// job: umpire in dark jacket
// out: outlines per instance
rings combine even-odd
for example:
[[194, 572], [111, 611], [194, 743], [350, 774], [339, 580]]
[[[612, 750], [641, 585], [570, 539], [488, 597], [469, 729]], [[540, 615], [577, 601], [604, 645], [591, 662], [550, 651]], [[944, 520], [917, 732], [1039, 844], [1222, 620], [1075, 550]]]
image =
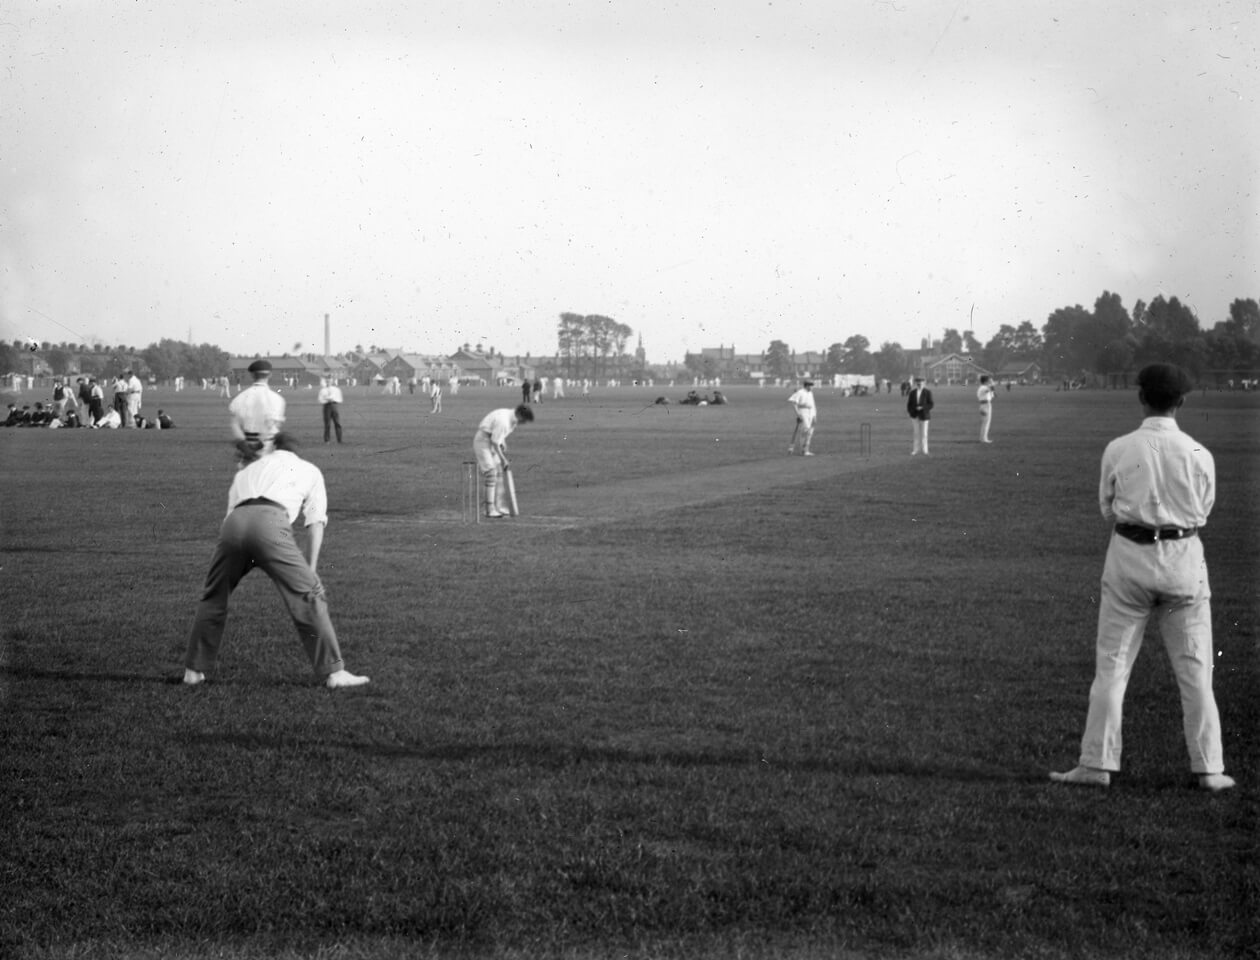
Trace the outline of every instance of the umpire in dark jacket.
[[925, 456], [929, 454], [929, 434], [930, 416], [934, 403], [931, 391], [924, 386], [924, 378], [916, 375], [913, 386], [907, 396], [907, 410], [914, 427], [912, 456], [922, 452]]

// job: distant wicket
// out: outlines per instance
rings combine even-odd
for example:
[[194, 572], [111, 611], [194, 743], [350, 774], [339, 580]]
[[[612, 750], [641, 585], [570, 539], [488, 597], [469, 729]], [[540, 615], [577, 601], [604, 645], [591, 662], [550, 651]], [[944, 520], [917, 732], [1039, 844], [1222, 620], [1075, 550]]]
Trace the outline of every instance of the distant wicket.
[[867, 422], [860, 423], [860, 454], [862, 458], [869, 459], [871, 455], [871, 424]]
[[466, 460], [461, 464], [459, 480], [461, 491], [461, 513], [462, 523], [467, 524], [471, 522], [479, 524], [481, 516], [481, 486], [478, 466], [476, 460]]

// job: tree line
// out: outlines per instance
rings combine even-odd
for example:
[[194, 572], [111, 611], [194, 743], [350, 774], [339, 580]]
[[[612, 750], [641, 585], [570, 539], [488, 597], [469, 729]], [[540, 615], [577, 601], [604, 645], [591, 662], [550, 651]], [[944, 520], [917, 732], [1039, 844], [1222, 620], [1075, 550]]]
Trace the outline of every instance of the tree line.
[[[1119, 295], [1105, 290], [1090, 310], [1080, 305], [1055, 309], [1040, 330], [1030, 321], [1002, 325], [987, 343], [982, 343], [970, 332], [947, 327], [929, 352], [939, 355], [958, 354], [971, 356], [979, 366], [996, 373], [1009, 366], [1038, 364], [1044, 376], [1056, 379], [1127, 375], [1154, 361], [1179, 363], [1198, 379], [1213, 376], [1217, 379], [1253, 377], [1260, 368], [1260, 306], [1255, 299], [1236, 299], [1230, 304], [1227, 317], [1205, 331], [1190, 306], [1161, 294], [1149, 303], [1140, 300], [1128, 311]], [[898, 380], [916, 371], [910, 353], [898, 342], [885, 342], [875, 351], [866, 336], [854, 334], [822, 351], [819, 365], [812, 373], [826, 379], [835, 374], [873, 375]], [[766, 375], [786, 379], [796, 376], [796, 355], [783, 339], [773, 339], [760, 357]], [[720, 360], [689, 353], [684, 363], [698, 375], [709, 377], [726, 373]]]
[[[169, 381], [181, 376], [191, 381], [230, 375], [230, 354], [215, 345], [206, 343], [196, 345], [165, 338], [140, 350], [126, 346], [95, 345], [91, 348], [84, 344], [46, 342], [39, 345], [38, 354], [56, 376], [69, 376], [73, 370], [86, 377], [105, 377], [135, 368], [137, 373], [152, 377], [159, 381]], [[29, 352], [23, 340], [0, 344], [0, 371], [19, 371], [28, 365]]]

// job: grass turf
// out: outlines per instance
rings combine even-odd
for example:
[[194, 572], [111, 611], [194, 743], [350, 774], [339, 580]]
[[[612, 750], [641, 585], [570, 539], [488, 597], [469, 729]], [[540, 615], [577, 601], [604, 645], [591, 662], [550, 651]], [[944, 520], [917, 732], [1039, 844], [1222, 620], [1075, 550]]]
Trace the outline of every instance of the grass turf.
[[[1179, 420], [1217, 455], [1219, 495], [1207, 540], [1227, 761], [1241, 788], [1216, 798], [1189, 788], [1174, 681], [1154, 633], [1126, 699], [1126, 769], [1107, 793], [1050, 786], [1045, 771], [1074, 763], [1091, 672], [1096, 594], [1107, 534], [1095, 507], [1098, 457], [1105, 442], [1141, 419], [1133, 394], [1022, 389], [998, 395], [991, 447], [980, 446], [970, 389], [938, 390], [930, 459], [908, 457], [910, 430], [899, 397], [844, 398], [823, 389], [815, 459], [786, 457], [791, 420], [785, 391], [732, 388], [728, 407], [653, 406], [658, 389], [607, 391], [546, 404], [510, 441], [524, 516], [514, 521], [461, 524], [459, 474], [477, 421], [491, 407], [516, 403], [512, 391], [464, 390], [434, 416], [420, 398], [351, 390], [343, 412], [347, 444], [323, 446], [312, 393], [290, 394], [289, 422], [329, 481], [331, 516], [321, 569], [350, 668], [373, 676], [370, 687], [333, 694], [316, 687], [273, 589], [262, 575], [249, 576], [235, 595], [223, 661], [202, 689], [173, 683], [233, 470], [222, 401], [202, 392], [159, 394], [176, 431], [3, 431], [6, 492], [0, 510], [4, 809], [0, 946], [20, 956], [915, 957], [1212, 957], [1255, 954], [1260, 887], [1256, 857], [1257, 631], [1257, 397], [1238, 393], [1194, 395]], [[860, 448], [860, 423], [871, 424], [871, 451]]]

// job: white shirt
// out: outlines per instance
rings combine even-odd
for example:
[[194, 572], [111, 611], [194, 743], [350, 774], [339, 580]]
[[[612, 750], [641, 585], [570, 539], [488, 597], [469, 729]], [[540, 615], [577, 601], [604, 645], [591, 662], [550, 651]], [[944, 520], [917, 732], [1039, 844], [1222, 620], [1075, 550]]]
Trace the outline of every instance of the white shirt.
[[801, 388], [788, 398], [788, 402], [792, 403], [797, 409], [798, 415], [807, 412], [811, 415], [816, 415], [816, 404], [814, 395], [812, 390]]
[[237, 394], [229, 404], [229, 408], [239, 429], [246, 434], [254, 433], [264, 440], [269, 440], [277, 433], [285, 420], [286, 404], [284, 398], [272, 390], [265, 382], [257, 381], [248, 388]]
[[996, 391], [990, 384], [984, 384], [979, 387], [977, 391], [977, 400], [982, 404], [991, 403]]
[[138, 395], [142, 394], [143, 389], [143, 385], [139, 378], [133, 374], [127, 382], [128, 393]]
[[1188, 528], [1204, 526], [1214, 504], [1215, 490], [1215, 460], [1208, 451], [1181, 430], [1175, 419], [1168, 417], [1146, 417], [1138, 430], [1111, 441], [1102, 456], [1099, 497], [1102, 516], [1109, 521], [1138, 524], [1153, 528], [1172, 527]]
[[516, 427], [515, 413], [512, 408], [502, 408], [493, 411], [484, 418], [479, 425], [479, 431], [489, 434], [491, 443], [496, 446], [503, 444]]
[[228, 495], [228, 514], [242, 501], [263, 497], [279, 504], [286, 510], [290, 523], [295, 522], [300, 512], [304, 514], [306, 526], [327, 522], [327, 495], [322, 473], [317, 467], [288, 450], [278, 450], [249, 464], [236, 473]]
[[322, 404], [331, 402], [339, 404], [343, 402], [343, 397], [341, 389], [335, 385], [329, 385], [321, 388], [318, 395], [318, 401]]

